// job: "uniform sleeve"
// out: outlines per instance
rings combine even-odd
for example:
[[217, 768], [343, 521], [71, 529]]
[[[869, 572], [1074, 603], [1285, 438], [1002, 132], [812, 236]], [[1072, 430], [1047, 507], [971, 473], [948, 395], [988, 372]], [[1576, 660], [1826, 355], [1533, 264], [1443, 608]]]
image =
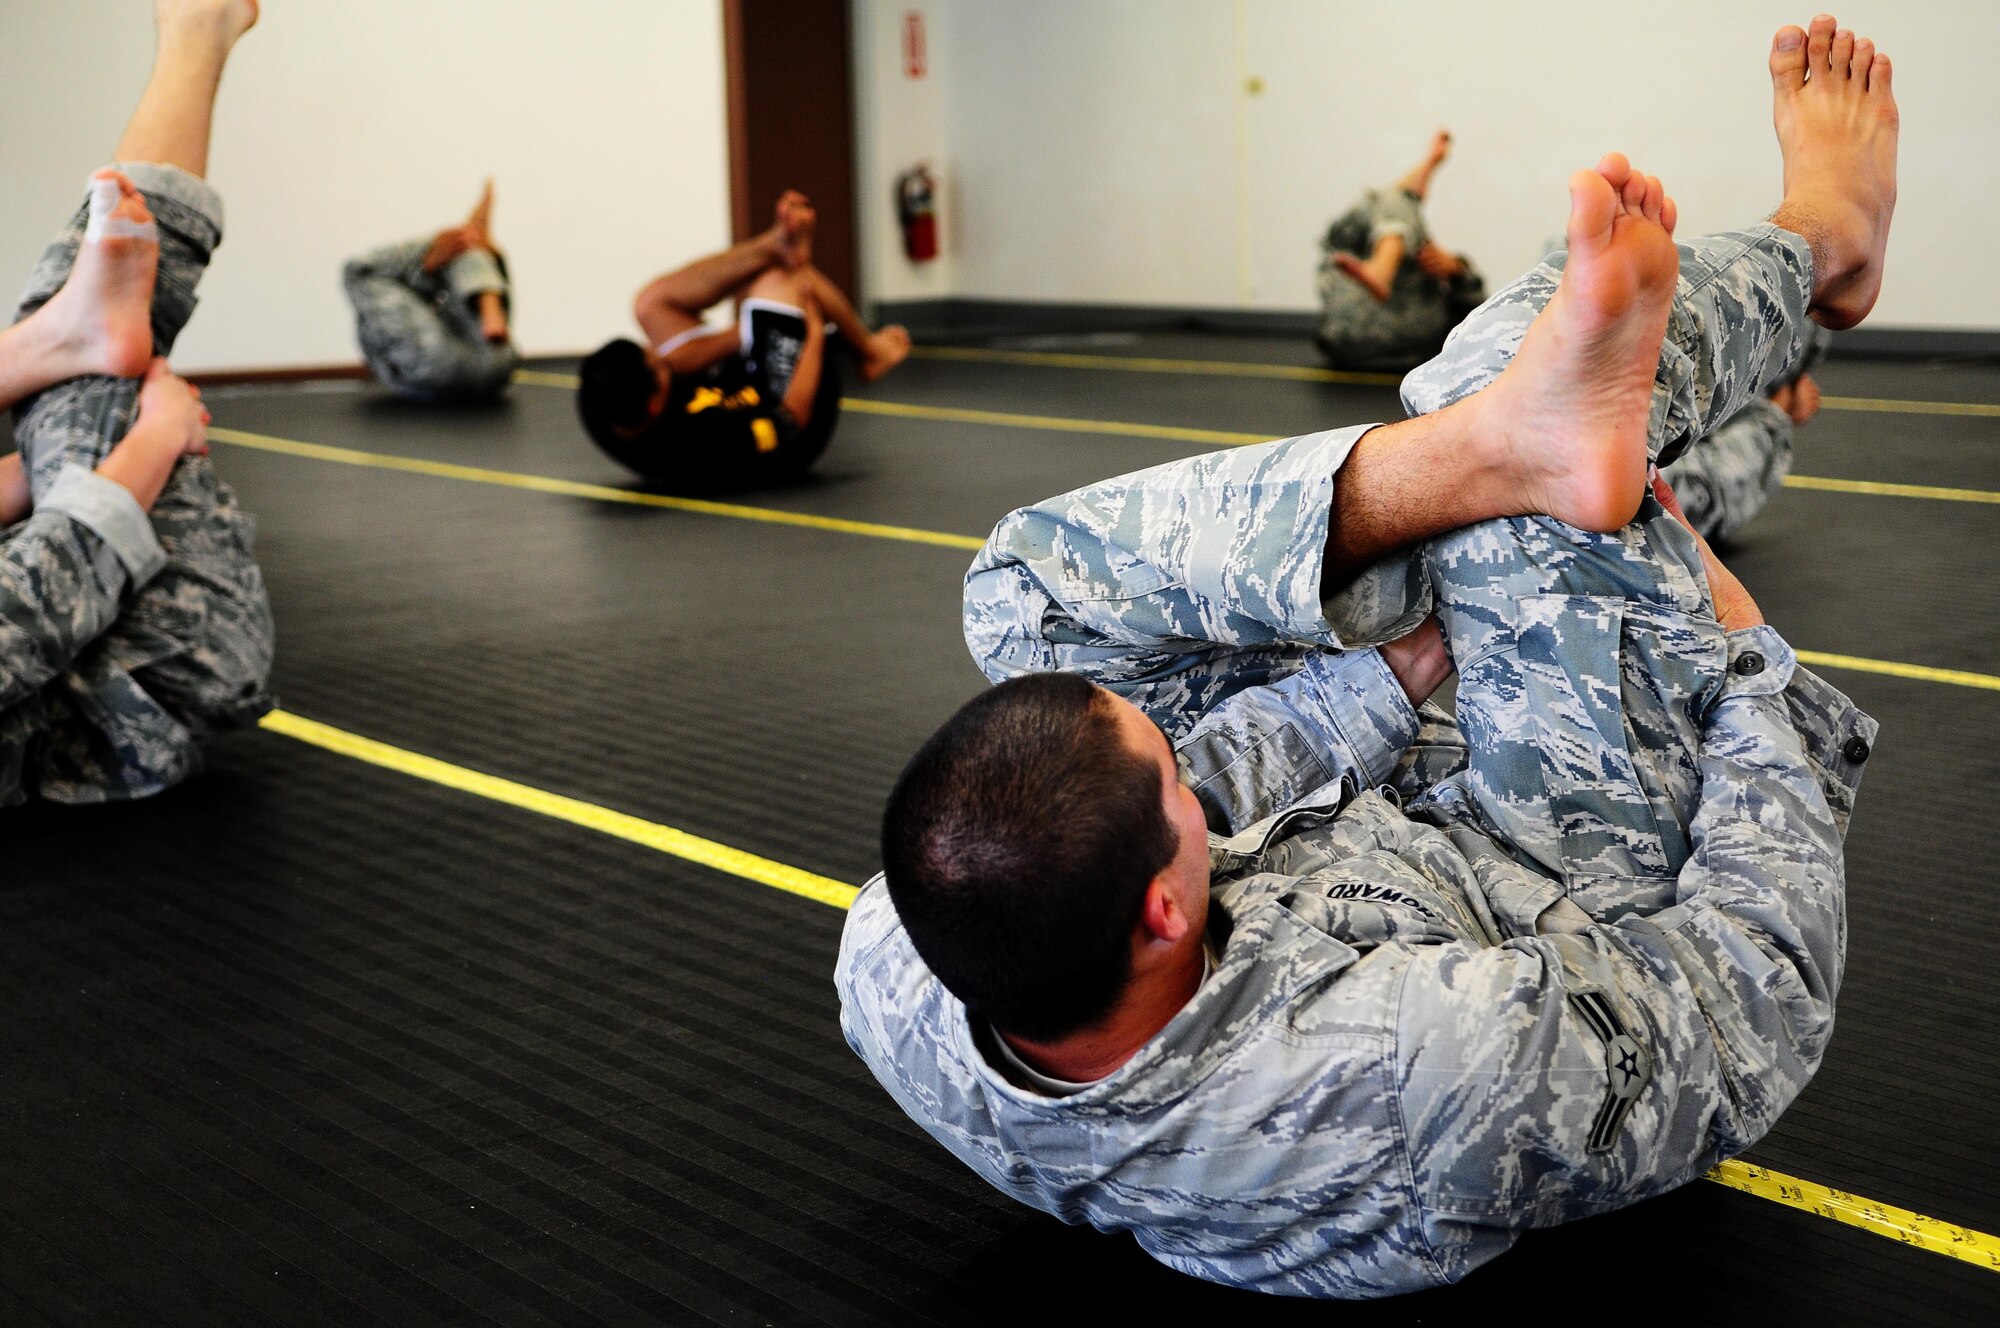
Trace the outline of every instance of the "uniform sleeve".
[[0, 547], [0, 708], [12, 706], [66, 670], [79, 653], [116, 620], [126, 588], [143, 583], [164, 566], [165, 558], [144, 511], [123, 486], [74, 465], [63, 470], [29, 519], [9, 531]]
[[1351, 789], [1371, 788], [1389, 780], [1418, 732], [1419, 716], [1377, 649], [1347, 652], [1317, 651], [1307, 655], [1299, 671], [1277, 682], [1240, 691], [1204, 715], [1176, 747], [1183, 779], [1202, 801], [1212, 832], [1230, 835], [1295, 802], [1313, 790], [1335, 780], [1345, 780]]
[[1397, 1030], [1402, 1115], [1432, 1241], [1447, 1266], [1473, 1267], [1516, 1228], [1549, 1224], [1613, 1208], [1679, 1185], [1758, 1140], [1815, 1073], [1831, 1030], [1845, 944], [1843, 821], [1829, 802], [1830, 778], [1851, 797], [1856, 773], [1817, 762], [1812, 750], [1873, 739], [1874, 724], [1821, 682], [1797, 671], [1789, 647], [1769, 628], [1731, 634], [1731, 679], [1707, 716], [1699, 755], [1703, 790], [1690, 828], [1694, 852], [1678, 879], [1676, 903], [1657, 914], [1600, 926], [1564, 900], [1549, 909], [1538, 934], [1486, 949], [1450, 944], [1416, 952], [1406, 972]]

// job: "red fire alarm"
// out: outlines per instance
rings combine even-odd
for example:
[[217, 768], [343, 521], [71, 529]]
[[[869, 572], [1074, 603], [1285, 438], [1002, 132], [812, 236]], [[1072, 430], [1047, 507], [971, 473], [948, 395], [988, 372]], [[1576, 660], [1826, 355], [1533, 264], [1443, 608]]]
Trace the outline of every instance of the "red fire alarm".
[[911, 79], [920, 79], [925, 76], [927, 65], [927, 54], [923, 15], [919, 10], [906, 11], [903, 26], [903, 51], [906, 76]]

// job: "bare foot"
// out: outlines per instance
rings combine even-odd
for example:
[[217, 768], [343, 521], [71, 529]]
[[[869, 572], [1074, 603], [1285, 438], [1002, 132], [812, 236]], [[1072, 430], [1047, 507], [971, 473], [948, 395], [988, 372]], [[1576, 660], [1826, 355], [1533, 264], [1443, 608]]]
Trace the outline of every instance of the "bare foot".
[[1416, 252], [1414, 260], [1421, 270], [1433, 278], [1447, 281], [1457, 277], [1464, 271], [1464, 261], [1435, 243], [1427, 240]]
[[796, 271], [810, 264], [812, 254], [812, 244], [816, 227], [816, 212], [806, 196], [795, 189], [782, 193], [777, 201], [774, 225], [768, 233], [781, 265], [788, 271]]
[[1433, 171], [1446, 160], [1449, 154], [1452, 139], [1448, 130], [1440, 129], [1434, 136], [1427, 155], [1426, 164]]
[[[24, 332], [33, 326], [39, 348], [48, 357], [53, 381], [90, 374], [127, 378], [144, 375], [153, 356], [150, 311], [159, 254], [159, 240], [118, 233], [114, 227], [112, 233], [86, 237], [63, 288], [22, 325]], [[92, 180], [116, 183], [118, 198], [106, 215], [112, 220], [144, 225], [153, 219], [143, 197], [127, 177], [111, 169], [95, 173]]]
[[156, 27], [163, 38], [169, 33], [199, 35], [212, 40], [219, 38], [227, 48], [258, 22], [260, 11], [258, 0], [155, 0]]
[[482, 247], [493, 250], [490, 226], [492, 209], [494, 202], [494, 185], [490, 176], [485, 182], [480, 198], [465, 224], [465, 228], [478, 236]]
[[1769, 61], [1774, 87], [1774, 121], [1784, 161], [1785, 199], [1772, 221], [1806, 238], [1814, 254], [1814, 291], [1810, 310], [1820, 324], [1836, 330], [1854, 326], [1871, 310], [1879, 294], [1887, 237], [1896, 200], [1896, 164], [1899, 122], [1889, 57], [1876, 52], [1872, 42], [1837, 27], [1834, 18], [1821, 14], [1806, 32], [1789, 25], [1777, 33]]
[[1364, 287], [1377, 302], [1386, 302], [1390, 293], [1387, 279], [1378, 273], [1367, 263], [1349, 254], [1341, 253], [1334, 256], [1335, 265], [1342, 272]]
[[1585, 529], [1611, 532], [1633, 518], [1647, 488], [1647, 433], [1652, 392], [1678, 271], [1678, 252], [1671, 238], [1677, 212], [1657, 178], [1634, 171], [1623, 156], [1615, 153], [1572, 177], [1567, 261], [1555, 295], [1531, 324], [1506, 371], [1463, 403], [1477, 411], [1472, 434], [1488, 447], [1496, 482], [1504, 488], [1503, 510], [1550, 515]]
[[863, 382], [872, 382], [880, 378], [905, 360], [911, 352], [912, 340], [906, 329], [900, 325], [889, 325], [876, 332], [863, 352], [860, 369]]
[[1819, 386], [1810, 374], [1802, 374], [1791, 387], [1788, 400], [1780, 404], [1795, 424], [1807, 423], [1816, 416], [1820, 408], [1822, 395]]

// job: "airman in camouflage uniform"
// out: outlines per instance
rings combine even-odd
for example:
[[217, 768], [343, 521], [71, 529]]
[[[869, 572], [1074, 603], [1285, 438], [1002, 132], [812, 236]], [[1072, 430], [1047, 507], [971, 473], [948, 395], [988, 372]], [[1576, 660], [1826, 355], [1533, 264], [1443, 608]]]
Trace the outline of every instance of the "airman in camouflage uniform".
[[[1712, 541], [1730, 537], [1762, 510], [1790, 472], [1795, 426], [1804, 418], [1768, 396], [1754, 401], [1663, 470], [1687, 519], [1696, 531]], [[1798, 383], [1823, 359], [1832, 335], [1815, 325], [1805, 361], [1783, 385], [1796, 391]]]
[[488, 340], [477, 308], [482, 294], [496, 293], [504, 304], [511, 296], [505, 261], [494, 251], [472, 248], [434, 270], [424, 262], [434, 241], [427, 237], [387, 246], [347, 262], [342, 281], [356, 314], [358, 339], [369, 369], [378, 380], [406, 397], [426, 401], [486, 399], [500, 394], [510, 382], [521, 358], [509, 340]]
[[[1322, 260], [1316, 280], [1323, 308], [1315, 343], [1333, 366], [1346, 370], [1403, 372], [1436, 354], [1448, 332], [1485, 298], [1485, 285], [1476, 268], [1461, 254], [1458, 274], [1444, 279], [1424, 271], [1414, 256], [1430, 241], [1418, 197], [1401, 187], [1368, 191], [1356, 206], [1331, 224], [1322, 241]], [[1391, 280], [1387, 300], [1378, 300], [1368, 289], [1337, 266], [1341, 255], [1367, 257], [1383, 237], [1398, 234], [1405, 240], [1405, 256]]]
[[[1323, 604], [1318, 593], [1335, 483], [1364, 426], [1174, 462], [1019, 510], [1002, 521], [966, 577], [966, 638], [988, 678], [1070, 669], [1136, 703], [1165, 729], [1210, 820], [1212, 973], [1166, 1026], [1110, 1075], [1058, 1097], [1009, 1076], [994, 1032], [945, 990], [915, 951], [878, 876], [855, 901], [836, 970], [847, 1038], [900, 1105], [953, 1153], [1005, 1193], [1069, 1221], [1128, 1231], [1163, 1263], [1210, 1280], [1286, 1294], [1365, 1298], [1451, 1282], [1510, 1247], [1520, 1229], [1599, 1212], [1678, 1186], [1757, 1140], [1804, 1085], [1824, 1052], [1844, 955], [1843, 837], [1874, 726], [1766, 625], [1728, 633], [1715, 621], [1697, 545], [1649, 496], [1628, 528], [1598, 535], [1544, 517], [1487, 521], [1376, 565]], [[1801, 357], [1813, 259], [1800, 237], [1765, 225], [1680, 246], [1681, 276], [1655, 378], [1647, 450], [1669, 458], [1743, 407]], [[1559, 254], [1487, 303], [1404, 388], [1413, 412], [1435, 410], [1491, 382], [1556, 288]], [[1373, 644], [1405, 634], [1435, 608], [1461, 675], [1457, 723], [1433, 705], [1413, 709]]]
[[[84, 377], [57, 384], [17, 405], [13, 429], [31, 489], [35, 516], [8, 536], [4, 554], [14, 593], [6, 597], [0, 662], [0, 805], [34, 794], [65, 803], [144, 797], [177, 783], [201, 768], [200, 745], [224, 731], [252, 723], [273, 705], [266, 687], [275, 636], [265, 585], [251, 551], [255, 525], [203, 455], [182, 458], [151, 511], [150, 536], [105, 511], [111, 495], [99, 490], [95, 516], [75, 517], [81, 487], [135, 420], [140, 383], [132, 378]], [[221, 235], [222, 200], [206, 181], [170, 165], [122, 164], [158, 222], [160, 250], [151, 316], [155, 353], [165, 356], [195, 307], [195, 287]], [[35, 268], [16, 316], [25, 319], [62, 289], [85, 236], [88, 210], [81, 207]]]

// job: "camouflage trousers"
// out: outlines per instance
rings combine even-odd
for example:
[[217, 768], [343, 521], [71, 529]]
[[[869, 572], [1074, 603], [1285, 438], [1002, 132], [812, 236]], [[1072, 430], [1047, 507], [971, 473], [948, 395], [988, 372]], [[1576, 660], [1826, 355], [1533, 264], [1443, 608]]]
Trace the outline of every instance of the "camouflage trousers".
[[[1690, 850], [1687, 829], [1700, 793], [1699, 719], [1721, 687], [1729, 653], [1693, 537], [1648, 495], [1636, 519], [1621, 530], [1597, 535], [1542, 516], [1490, 521], [1432, 541], [1399, 572], [1418, 575], [1435, 601], [1460, 675], [1455, 712], [1466, 743], [1468, 767], [1413, 807], [1478, 825], [1520, 858], [1565, 882], [1574, 898], [1601, 919], [1664, 906]], [[1648, 440], [1651, 457], [1669, 460], [1759, 398], [1803, 361], [1810, 342], [1811, 251], [1797, 235], [1762, 225], [1681, 244], [1679, 283], [1654, 384]], [[1436, 410], [1479, 390], [1505, 369], [1529, 324], [1554, 293], [1566, 256], [1557, 252], [1485, 304], [1454, 332], [1440, 355], [1405, 378], [1402, 397], [1413, 415]], [[1763, 663], [1754, 653], [1736, 661], [1739, 672]]]
[[[1719, 430], [1695, 444], [1678, 460], [1662, 469], [1687, 517], [1696, 530], [1711, 541], [1731, 537], [1763, 509], [1790, 471], [1795, 426], [1788, 414], [1768, 400], [1759, 399], [1728, 420]], [[1832, 335], [1814, 325], [1806, 359], [1786, 381], [1811, 370], [1824, 357]]]
[[[1443, 281], [1422, 271], [1414, 261], [1415, 252], [1429, 241], [1418, 199], [1403, 189], [1369, 190], [1355, 207], [1331, 224], [1322, 242], [1323, 254], [1317, 281], [1323, 311], [1315, 341], [1332, 366], [1350, 370], [1403, 372], [1437, 353], [1448, 331], [1485, 297], [1484, 282], [1469, 262], [1459, 277]], [[1334, 264], [1338, 254], [1366, 257], [1378, 241], [1390, 235], [1404, 236], [1407, 255], [1392, 279], [1388, 300], [1381, 302]]]
[[521, 360], [511, 342], [489, 343], [482, 334], [475, 301], [489, 291], [510, 298], [510, 286], [504, 265], [492, 254], [477, 250], [460, 255], [436, 273], [424, 273], [421, 262], [430, 240], [420, 239], [382, 249], [348, 262], [342, 282], [355, 312], [358, 342], [373, 377], [403, 396], [419, 401], [475, 401], [493, 398], [505, 390]]
[[[29, 773], [40, 795], [56, 801], [89, 802], [146, 796], [179, 782], [200, 768], [199, 744], [225, 731], [252, 723], [273, 705], [266, 689], [275, 633], [264, 582], [252, 552], [254, 524], [205, 457], [183, 457], [149, 513], [167, 565], [133, 595], [115, 624], [79, 655], [69, 671], [35, 697], [0, 714], [0, 744], [30, 743], [40, 752]], [[60, 383], [17, 405], [13, 429], [34, 496], [40, 498], [66, 464], [94, 470], [129, 429], [137, 413], [138, 381], [92, 376]], [[137, 184], [159, 224], [160, 253], [151, 319], [156, 353], [167, 355], [196, 305], [195, 288], [221, 235], [222, 201], [209, 184], [174, 167], [142, 163], [119, 166]], [[48, 301], [67, 280], [85, 233], [88, 209], [80, 207], [37, 264], [15, 317], [19, 321]], [[0, 789], [0, 803], [18, 797], [22, 790]]]

